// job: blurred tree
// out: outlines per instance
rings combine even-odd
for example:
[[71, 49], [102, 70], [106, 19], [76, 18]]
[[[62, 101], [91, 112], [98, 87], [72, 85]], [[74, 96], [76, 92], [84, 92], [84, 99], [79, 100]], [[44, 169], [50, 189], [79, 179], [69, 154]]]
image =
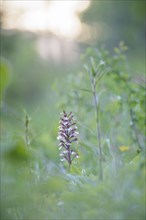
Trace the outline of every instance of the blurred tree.
[[[91, 25], [96, 28], [96, 24], [101, 23], [102, 29], [103, 29], [102, 34], [101, 34], [99, 39], [97, 39], [99, 43], [100, 42], [106, 41], [110, 49], [121, 40], [124, 40], [126, 43], [130, 48], [131, 52], [134, 52], [138, 50], [144, 52], [143, 46], [145, 41], [145, 1], [141, 0], [137, 1], [136, 0], [130, 1], [131, 0], [126, 1], [122, 1], [118, 0], [118, 1], [111, 0], [109, 1], [91, 1], [90, 7], [86, 11], [82, 16], [82, 19], [86, 24]], [[104, 28], [103, 24], [106, 24], [105, 28], [107, 28], [108, 26], [108, 30], [104, 30]]]

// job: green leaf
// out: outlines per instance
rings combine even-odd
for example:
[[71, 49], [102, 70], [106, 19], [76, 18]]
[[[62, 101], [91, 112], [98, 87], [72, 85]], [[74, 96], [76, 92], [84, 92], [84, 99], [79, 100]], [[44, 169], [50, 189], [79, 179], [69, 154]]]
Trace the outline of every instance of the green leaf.
[[1, 59], [0, 66], [0, 102], [2, 101], [4, 93], [6, 89], [9, 84], [10, 80], [10, 68], [7, 62], [8, 61], [6, 61], [3, 59]]
[[91, 93], [93, 93], [92, 90], [84, 89], [85, 88], [81, 89], [78, 90], [80, 90]]

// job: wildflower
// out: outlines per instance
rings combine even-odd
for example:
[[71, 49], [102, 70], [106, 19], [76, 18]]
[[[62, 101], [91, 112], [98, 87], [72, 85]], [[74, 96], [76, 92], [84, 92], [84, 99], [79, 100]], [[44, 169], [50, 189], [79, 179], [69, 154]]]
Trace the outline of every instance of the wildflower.
[[129, 146], [120, 146], [119, 148], [121, 152], [124, 152], [129, 150]]
[[77, 132], [77, 128], [76, 123], [73, 118], [74, 116], [71, 111], [68, 115], [65, 111], [63, 111], [63, 115], [60, 120], [59, 125], [60, 123], [58, 136], [57, 138], [59, 141], [60, 142], [58, 146], [61, 151], [61, 153], [59, 154], [62, 158], [61, 157], [61, 161], [67, 161], [70, 167], [74, 158], [79, 158], [79, 156], [72, 148], [72, 143], [77, 141], [78, 140], [77, 136], [79, 133]]

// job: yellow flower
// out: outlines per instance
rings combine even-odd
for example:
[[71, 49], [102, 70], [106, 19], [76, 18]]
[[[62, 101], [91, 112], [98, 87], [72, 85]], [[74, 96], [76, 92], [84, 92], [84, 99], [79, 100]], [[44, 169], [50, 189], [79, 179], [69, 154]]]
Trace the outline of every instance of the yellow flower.
[[129, 146], [120, 146], [119, 148], [121, 152], [124, 152], [129, 150]]

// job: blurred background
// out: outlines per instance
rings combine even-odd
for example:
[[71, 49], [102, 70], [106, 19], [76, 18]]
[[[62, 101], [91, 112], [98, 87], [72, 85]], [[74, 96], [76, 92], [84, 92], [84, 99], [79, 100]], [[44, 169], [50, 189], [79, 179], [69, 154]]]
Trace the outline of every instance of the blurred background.
[[[3, 108], [4, 112], [10, 113], [19, 111], [22, 106], [33, 110], [39, 106], [44, 110], [46, 109], [46, 116], [44, 120], [54, 117], [54, 110], [57, 111], [55, 104], [55, 95], [52, 91], [54, 82], [62, 80], [70, 73], [76, 74], [82, 67], [81, 55], [84, 54], [88, 47], [97, 47], [103, 44], [111, 51], [121, 40], [125, 42], [129, 49], [127, 53], [131, 69], [129, 73], [134, 75], [144, 73], [145, 63], [145, 1], [111, 1], [92, 1], [88, 0], [76, 1], [48, 1], [40, 0], [36, 1], [2, 0], [0, 12], [1, 18], [0, 29], [1, 27], [1, 61], [7, 73], [6, 88], [3, 97]], [[40, 122], [43, 123], [43, 118]]]
[[85, 52], [87, 47], [97, 47], [100, 45], [105, 44], [108, 49], [112, 50], [122, 39], [128, 47], [128, 57], [130, 64], [132, 74], [136, 74], [144, 71], [145, 47], [145, 1], [97, 1], [83, 0], [85, 1], [47, 1], [41, 0], [35, 1], [3, 0], [1, 3], [1, 52], [2, 62], [6, 65], [11, 79], [5, 95], [5, 103], [9, 108], [14, 109], [22, 104], [31, 106], [40, 104], [40, 100], [44, 97], [44, 92], [48, 97], [46, 105], [49, 112], [54, 105], [50, 102], [55, 100], [51, 91], [54, 80], [60, 81], [68, 74], [72, 73], [76, 74], [80, 70], [82, 65], [80, 57]]

